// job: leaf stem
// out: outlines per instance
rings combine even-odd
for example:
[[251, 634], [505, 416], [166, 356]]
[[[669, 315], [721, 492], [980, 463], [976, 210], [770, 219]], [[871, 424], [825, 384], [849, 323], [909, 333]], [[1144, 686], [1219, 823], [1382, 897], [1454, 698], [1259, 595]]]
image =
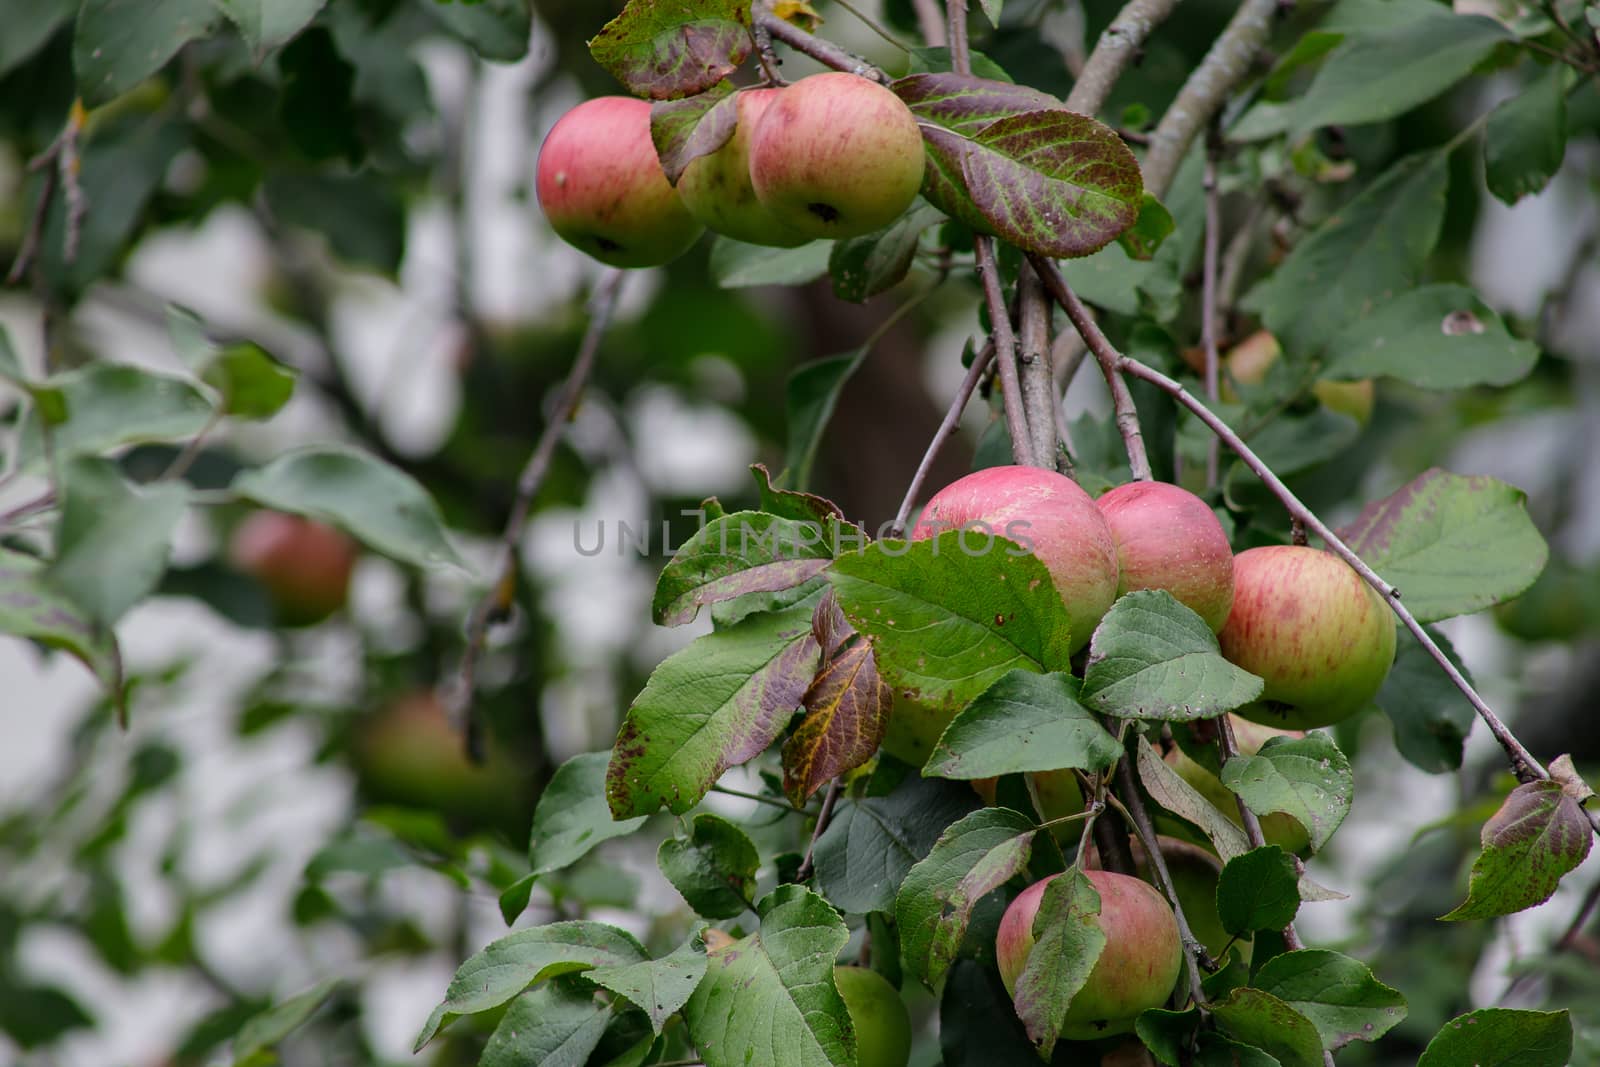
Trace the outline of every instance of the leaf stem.
[[600, 344], [616, 307], [625, 274], [619, 269], [609, 269], [597, 284], [590, 302], [590, 320], [577, 355], [550, 414], [549, 420], [519, 476], [516, 495], [499, 543], [492, 584], [475, 605], [467, 622], [466, 643], [455, 679], [444, 698], [454, 725], [462, 731], [469, 757], [476, 758], [480, 742], [470, 714], [475, 690], [476, 665], [484, 646], [491, 621], [508, 608], [514, 597], [517, 550], [534, 500], [542, 484], [559, 441], [572, 418], [595, 363]]
[[715, 792], [779, 808], [788, 814], [800, 814], [800, 810], [785, 802], [769, 797], [724, 786], [720, 784], [713, 784], [710, 788], [710, 792]]
[[814, 870], [815, 851], [818, 841], [830, 823], [839, 795], [843, 791], [839, 778], [834, 778], [830, 784], [817, 819], [801, 865], [797, 872], [796, 882], [805, 882], [810, 878]]
[[910, 47], [895, 36], [885, 27], [848, 0], [834, 0], [837, 4], [865, 25], [877, 35], [892, 46], [909, 55], [913, 52]]

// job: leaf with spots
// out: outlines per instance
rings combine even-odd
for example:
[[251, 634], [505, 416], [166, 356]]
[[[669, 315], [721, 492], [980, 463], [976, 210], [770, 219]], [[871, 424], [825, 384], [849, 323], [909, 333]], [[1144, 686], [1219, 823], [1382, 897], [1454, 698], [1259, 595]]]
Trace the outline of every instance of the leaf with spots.
[[893, 287], [905, 278], [911, 267], [923, 233], [944, 221], [945, 215], [930, 204], [919, 201], [886, 228], [863, 236], [836, 241], [828, 264], [835, 295], [842, 300], [861, 302]]
[[900, 888], [894, 907], [906, 970], [932, 990], [940, 987], [963, 942], [973, 909], [982, 897], [997, 889], [1025, 868], [1036, 830], [1032, 819], [1006, 808], [984, 808], [953, 824], [942, 834], [927, 857], [910, 870]]
[[1513, 790], [1499, 810], [1484, 824], [1481, 833], [1482, 852], [1472, 866], [1467, 900], [1441, 918], [1448, 920], [1484, 919], [1514, 913], [1540, 904], [1552, 896], [1562, 877], [1583, 862], [1592, 846], [1592, 830], [1580, 804], [1554, 779], [1526, 783]]
[[830, 593], [819, 602], [813, 622], [813, 633], [822, 650], [823, 664], [801, 700], [807, 715], [782, 749], [785, 795], [798, 808], [829, 780], [863, 765], [874, 756], [888, 726], [893, 693], [878, 673], [872, 645], [851, 627]]
[[1349, 761], [1328, 736], [1314, 733], [1301, 738], [1271, 737], [1254, 756], [1241, 754], [1227, 761], [1221, 768], [1221, 781], [1260, 816], [1282, 811], [1306, 828], [1313, 850], [1320, 850], [1340, 825], [1350, 810], [1354, 784]]
[[1092, 638], [1083, 684], [1083, 699], [1091, 709], [1118, 717], [1178, 721], [1212, 718], [1254, 701], [1262, 693], [1263, 681], [1222, 657], [1215, 634], [1201, 617], [1164, 590], [1139, 590], [1120, 597], [1100, 622]]
[[1353, 958], [1328, 950], [1296, 950], [1272, 957], [1253, 974], [1252, 985], [1281, 1000], [1314, 1024], [1325, 1048], [1332, 1052], [1356, 1040], [1374, 1042], [1406, 1018], [1407, 1010], [1403, 995], [1376, 979], [1366, 965]]
[[1071, 1003], [1088, 980], [1106, 944], [1106, 936], [1100, 925], [1101, 899], [1092, 882], [1075, 868], [1053, 879], [1044, 890], [1033, 925], [1035, 944], [1017, 981], [1014, 1003], [1018, 1015], [1043, 1058], [1050, 1056], [1063, 1029]]
[[761, 917], [759, 931], [709, 953], [707, 973], [684, 1008], [684, 1017], [704, 1067], [746, 1067], [753, 1063], [777, 1067], [852, 1067], [856, 1061], [855, 1035], [845, 1005], [832, 979], [836, 956], [850, 937], [842, 918], [821, 897], [799, 885], [782, 885], [758, 903]]
[[976, 698], [946, 727], [923, 769], [923, 775], [969, 780], [1015, 773], [1075, 768], [1097, 772], [1111, 768], [1122, 755], [1122, 746], [1079, 701], [1079, 681], [1067, 673], [1038, 674], [1019, 669], [1002, 677]]
[[816, 672], [820, 652], [810, 626], [814, 604], [804, 602], [784, 612], [756, 614], [730, 627], [701, 637], [660, 664], [631, 706], [614, 745], [607, 776], [607, 796], [614, 818], [649, 815], [664, 804], [677, 815], [692, 809], [727, 769], [761, 754], [785, 729]]
[[956, 216], [966, 221], [974, 211], [986, 229], [1025, 251], [1060, 258], [1087, 256], [1108, 244], [1137, 222], [1143, 198], [1142, 178], [1134, 155], [1114, 132], [1093, 119], [1058, 109], [1026, 111], [996, 120], [969, 136], [925, 123], [922, 128], [932, 170], [949, 180], [959, 194], [971, 200], [972, 211], [958, 210]]
[[1343, 540], [1387, 580], [1401, 590], [1404, 603], [1420, 621], [1430, 622], [1482, 609], [1513, 598], [1527, 590], [1540, 575], [1548, 558], [1548, 547], [1526, 511], [1526, 495], [1517, 488], [1487, 476], [1461, 477], [1433, 467], [1388, 497], [1367, 505], [1353, 523], [1337, 531]]
[[896, 896], [909, 870], [928, 855], [943, 830], [978, 807], [977, 795], [967, 786], [911, 776], [897, 785], [888, 795], [841, 799], [815, 850], [817, 888], [839, 909], [854, 914], [894, 911]]
[[652, 140], [664, 173], [669, 183], [675, 186], [690, 163], [723, 147], [733, 137], [737, 124], [737, 96], [730, 83], [723, 80], [704, 92], [679, 99], [658, 101], [652, 105], [650, 125]]
[[207, 36], [223, 18], [214, 0], [85, 0], [79, 11], [73, 41], [73, 61], [79, 93], [90, 109], [104, 104], [133, 88], [157, 71], [188, 42]]
[[1231, 813], [1225, 813], [1186, 781], [1158, 755], [1148, 741], [1141, 737], [1137, 744], [1137, 768], [1141, 783], [1158, 805], [1201, 829], [1211, 841], [1224, 863], [1251, 850], [1244, 833], [1234, 821]]
[[739, 826], [715, 814], [701, 812], [692, 820], [689, 836], [664, 840], [658, 850], [657, 863], [662, 873], [699, 915], [711, 919], [735, 918], [749, 909], [756, 890], [756, 872], [760, 865], [760, 855], [751, 839]]
[[1277, 1060], [1281, 1067], [1323, 1067], [1322, 1040], [1312, 1021], [1277, 997], [1253, 987], [1241, 987], [1233, 990], [1224, 1000], [1212, 1004], [1213, 1017], [1219, 1029], [1227, 1036], [1243, 1044], [1263, 1049]]
[[731, 600], [744, 595], [793, 588], [819, 575], [832, 562], [834, 546], [841, 540], [837, 519], [820, 522], [787, 518], [763, 512], [743, 511], [722, 516], [708, 523], [677, 550], [660, 575], [651, 609], [657, 624], [673, 626], [691, 622], [702, 606]]
[[1070, 622], [1043, 562], [1014, 543], [997, 538], [981, 552], [954, 529], [921, 542], [881, 541], [837, 558], [826, 574], [851, 625], [872, 639], [879, 669], [898, 695], [909, 694], [920, 704], [954, 713], [1014, 668], [1040, 672], [1070, 669]]
[[[798, 490], [781, 488], [774, 485], [770, 473], [764, 464], [756, 463], [750, 469], [758, 487], [761, 511], [800, 522], [826, 523], [830, 520], [844, 521], [843, 511], [833, 501], [818, 495]], [[852, 544], [851, 538], [841, 536], [841, 544]]]
[[710, 89], [738, 68], [752, 50], [750, 0], [629, 0], [623, 11], [603, 27], [588, 45], [594, 60], [637, 95], [659, 100], [685, 97]]
[[597, 997], [594, 990], [573, 979], [555, 979], [513, 999], [485, 1046], [477, 1067], [521, 1067], [533, 1063], [545, 1067], [582, 1067], [599, 1044], [618, 1011], [627, 1005], [620, 1000], [609, 1004]]
[[626, 998], [646, 1014], [655, 1033], [660, 1034], [667, 1020], [685, 1005], [707, 971], [708, 963], [705, 948], [697, 934], [673, 953], [660, 959], [623, 965], [598, 968], [584, 975], [590, 980]]
[[1457, 1067], [1466, 1063], [1478, 1067], [1570, 1067], [1573, 1048], [1573, 1027], [1569, 1012], [1565, 1010], [1551, 1012], [1497, 1008], [1484, 1008], [1460, 1016], [1447, 1023], [1429, 1043], [1416, 1067]]
[[1334, 357], [1323, 378], [1350, 380], [1386, 375], [1426, 389], [1455, 389], [1478, 385], [1506, 386], [1526, 377], [1540, 357], [1538, 344], [1511, 336], [1499, 316], [1471, 291], [1459, 285], [1435, 284], [1408, 290], [1343, 331], [1330, 347]]

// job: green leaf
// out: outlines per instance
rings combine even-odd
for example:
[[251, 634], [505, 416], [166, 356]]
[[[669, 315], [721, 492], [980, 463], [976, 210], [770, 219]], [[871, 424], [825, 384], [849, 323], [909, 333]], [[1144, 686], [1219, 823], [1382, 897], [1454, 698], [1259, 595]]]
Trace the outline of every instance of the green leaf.
[[850, 936], [838, 914], [821, 897], [798, 885], [782, 885], [760, 901], [760, 931], [710, 955], [707, 973], [684, 1009], [684, 1017], [705, 1067], [747, 1067], [760, 1049], [761, 1063], [773, 1067], [849, 1067], [855, 1063], [856, 1046], [847, 1011], [833, 981], [835, 958]]
[[1320, 850], [1343, 821], [1351, 806], [1354, 787], [1353, 774], [1348, 760], [1331, 738], [1314, 732], [1302, 738], [1271, 737], [1254, 756], [1239, 754], [1222, 765], [1220, 777], [1224, 784], [1243, 799], [1257, 816], [1283, 811], [1306, 828], [1313, 850]]
[[940, 1002], [938, 1035], [943, 1067], [1038, 1067], [1040, 1059], [1017, 1018], [1014, 1006], [994, 967], [963, 958], [951, 968]]
[[1324, 950], [1302, 950], [1283, 953], [1267, 961], [1253, 976], [1253, 985], [1282, 1001], [1313, 1022], [1326, 1049], [1334, 1051], [1356, 1040], [1375, 1042], [1407, 1016], [1406, 1002], [1399, 992], [1377, 980], [1365, 964], [1342, 954]]
[[414, 1045], [417, 1051], [427, 1045], [443, 1026], [458, 1016], [485, 1011], [502, 1005], [533, 984], [559, 975], [598, 967], [628, 965], [650, 958], [632, 935], [614, 927], [590, 921], [556, 922], [519, 931], [494, 941], [461, 964], [449, 986], [444, 1001], [434, 1009]]
[[1122, 755], [1122, 746], [1079, 701], [1079, 681], [1068, 673], [1037, 674], [1018, 669], [1003, 676], [972, 701], [946, 728], [921, 772], [926, 776], [965, 779], [989, 778], [1011, 773], [1075, 768], [1095, 772], [1110, 768]]
[[1141, 783], [1158, 805], [1201, 829], [1211, 841], [1224, 863], [1251, 850], [1244, 833], [1232, 819], [1186, 781], [1156, 753], [1148, 741], [1141, 737], [1137, 745], [1137, 768]]
[[752, 50], [750, 0], [633, 0], [588, 43], [594, 60], [636, 95], [662, 100], [686, 96], [707, 90], [737, 69]]
[[1049, 1057], [1063, 1029], [1071, 1002], [1085, 985], [1106, 944], [1106, 936], [1100, 925], [1101, 898], [1088, 878], [1075, 867], [1052, 880], [1045, 889], [1033, 925], [1035, 944], [1017, 981], [1014, 1001], [1017, 1013], [1042, 1056]]
[[1567, 1067], [1572, 1061], [1573, 1029], [1569, 1013], [1565, 1010], [1549, 1012], [1492, 1008], [1485, 1008], [1462, 1015], [1448, 1022], [1429, 1043], [1416, 1067], [1455, 1067], [1469, 1063], [1477, 1067]]
[[831, 903], [850, 915], [893, 911], [897, 894], [908, 872], [928, 855], [942, 832], [977, 806], [977, 796], [966, 787], [909, 776], [888, 795], [841, 800], [815, 851], [816, 886]]
[[73, 43], [73, 59], [79, 93], [87, 107], [95, 108], [130, 90], [163, 66], [185, 43], [209, 35], [222, 18], [213, 0], [85, 0], [78, 16]]
[[967, 531], [954, 530], [917, 542], [881, 541], [840, 557], [826, 573], [850, 623], [873, 640], [879, 668], [897, 692], [933, 708], [958, 710], [1016, 667], [1039, 672], [1070, 669], [1070, 632], [1067, 612], [1041, 560], [1010, 541], [985, 537], [971, 544]]
[[167, 482], [136, 488], [125, 482], [115, 462], [93, 458], [76, 458], [63, 465], [60, 478], [62, 505], [56, 532], [56, 558], [46, 571], [46, 579], [101, 624], [110, 626], [159, 584], [170, 554], [173, 532], [188, 504], [188, 489], [182, 482]]
[[340, 984], [338, 979], [328, 978], [303, 992], [288, 998], [252, 1018], [242, 1026], [232, 1042], [232, 1052], [235, 1063], [240, 1063], [260, 1054], [268, 1052], [307, 1020], [328, 998]]
[[575, 983], [558, 979], [515, 997], [484, 1047], [477, 1067], [523, 1067], [534, 1064], [544, 1067], [584, 1067], [614, 1018], [615, 1007], [597, 999], [593, 991]]
[[4, 76], [43, 47], [61, 26], [75, 15], [79, 6], [79, 0], [0, 0], [0, 23], [5, 25], [6, 33], [0, 36], [0, 76]]
[[804, 603], [780, 614], [756, 614], [727, 629], [703, 636], [659, 665], [632, 705], [616, 740], [607, 777], [607, 796], [614, 817], [648, 815], [664, 804], [677, 815], [691, 809], [728, 768], [758, 756], [783, 732], [815, 674], [820, 652], [811, 631], [812, 606]]
[[1496, 20], [1476, 16], [1459, 17], [1440, 7], [1437, 12], [1393, 28], [1353, 35], [1328, 57], [1294, 112], [1294, 128], [1305, 131], [1328, 125], [1355, 125], [1392, 119], [1441, 94], [1470, 73], [1509, 34]]
[[1118, 242], [1131, 260], [1146, 261], [1152, 260], [1162, 244], [1176, 230], [1176, 223], [1170, 211], [1153, 195], [1147, 191], [1143, 194], [1138, 217], [1134, 225], [1118, 236]]
[[1388, 497], [1367, 505], [1354, 522], [1338, 531], [1341, 538], [1387, 580], [1400, 589], [1403, 601], [1420, 621], [1429, 622], [1475, 611], [1511, 599], [1528, 589], [1538, 577], [1548, 558], [1548, 547], [1526, 512], [1524, 492], [1488, 476], [1461, 477], [1433, 467]]
[[222, 394], [222, 413], [239, 418], [261, 420], [270, 418], [283, 408], [292, 395], [298, 376], [295, 370], [280, 363], [264, 350], [252, 343], [239, 343], [222, 348], [202, 373], [202, 380]]
[[231, 487], [234, 493], [264, 506], [324, 521], [340, 527], [374, 550], [399, 561], [426, 568], [465, 567], [448, 540], [436, 504], [423, 487], [405, 473], [364, 452], [337, 446], [314, 446], [284, 454], [261, 469], [239, 473]]
[[1223, 927], [1231, 936], [1247, 938], [1258, 930], [1283, 928], [1293, 921], [1301, 902], [1298, 886], [1299, 876], [1293, 857], [1276, 845], [1266, 845], [1229, 860], [1223, 868], [1216, 887], [1217, 910]]
[[237, 27], [259, 62], [265, 54], [286, 44], [308, 25], [328, 0], [217, 0], [217, 4]]
[[836, 241], [829, 259], [829, 269], [834, 293], [840, 300], [862, 302], [897, 285], [909, 272], [922, 235], [926, 230], [943, 222], [945, 214], [921, 200], [887, 227], [874, 233]]
[[1135, 1021], [1135, 1033], [1158, 1062], [1173, 1067], [1179, 1064], [1194, 1040], [1195, 1033], [1201, 1022], [1200, 1009], [1192, 1005], [1181, 1012], [1156, 1007], [1142, 1012]]
[[1330, 345], [1331, 362], [1323, 377], [1348, 380], [1387, 375], [1426, 389], [1454, 389], [1477, 385], [1509, 385], [1526, 377], [1540, 356], [1536, 343], [1511, 337], [1498, 315], [1468, 289], [1453, 284], [1428, 285], [1406, 291], [1340, 333]]
[[[801, 522], [826, 523], [832, 520], [844, 521], [842, 510], [833, 502], [823, 497], [802, 491], [777, 487], [764, 464], [754, 463], [749, 467], [758, 487], [760, 499], [760, 511]], [[853, 543], [852, 539], [841, 538], [841, 543]]]
[[1348, 324], [1365, 316], [1372, 308], [1417, 284], [1422, 265], [1437, 243], [1443, 219], [1449, 175], [1444, 152], [1434, 151], [1404, 157], [1299, 244], [1266, 281], [1254, 288], [1244, 303], [1248, 309], [1262, 313], [1265, 324], [1281, 341], [1292, 356], [1317, 353]]
[[1113, 131], [1093, 119], [1063, 110], [1031, 110], [995, 120], [969, 136], [927, 123], [921, 126], [931, 165], [968, 199], [989, 230], [1025, 251], [1057, 258], [1085, 257], [1108, 244], [1137, 221], [1143, 199], [1142, 177], [1133, 154]]
[[1518, 95], [1500, 104], [1490, 116], [1484, 138], [1485, 179], [1491, 193], [1509, 205], [1525, 196], [1541, 191], [1560, 168], [1565, 154], [1567, 137], [1566, 68], [1560, 64], [1553, 64]]
[[28, 394], [38, 408], [40, 417], [49, 425], [55, 425], [65, 421], [67, 414], [65, 399], [57, 388], [33, 381], [26, 373], [14, 348], [8, 331], [0, 324], [0, 380], [5, 382]]
[[1083, 686], [1083, 699], [1093, 710], [1121, 717], [1178, 721], [1212, 718], [1254, 701], [1262, 692], [1264, 681], [1223, 659], [1214, 632], [1196, 613], [1164, 590], [1141, 590], [1119, 597], [1101, 621], [1092, 637]]
[[708, 919], [731, 919], [743, 914], [750, 906], [756, 891], [756, 872], [760, 865], [760, 855], [750, 838], [739, 826], [715, 814], [703, 813], [694, 816], [689, 838], [672, 838], [662, 842], [657, 853], [657, 863], [663, 874], [698, 914]]
[[799, 808], [827, 782], [862, 766], [874, 757], [888, 727], [893, 694], [878, 672], [871, 643], [858, 636], [843, 616], [832, 594], [823, 596], [813, 617], [813, 632], [822, 651], [822, 665], [802, 699], [806, 715], [782, 748], [783, 788], [791, 803]]
[[719, 235], [713, 241], [709, 261], [710, 275], [718, 287], [727, 289], [766, 286], [793, 286], [806, 284], [827, 274], [833, 243], [828, 241], [815, 241], [792, 248], [771, 247], [749, 244]]
[[909, 871], [897, 895], [895, 910], [906, 970], [931, 989], [938, 989], [962, 945], [974, 906], [984, 897], [1024, 870], [1036, 831], [1031, 819], [1007, 808], [986, 808], [973, 813], [946, 829], [927, 856]]
[[1592, 830], [1579, 802], [1564, 792], [1561, 784], [1551, 779], [1526, 783], [1513, 790], [1499, 810], [1484, 825], [1481, 832], [1482, 853], [1473, 863], [1467, 901], [1442, 917], [1446, 920], [1484, 919], [1513, 913], [1541, 904], [1552, 896], [1562, 877], [1583, 862], [1592, 846]]
[[980, 4], [991, 25], [999, 27], [1003, 4], [1003, 0], [980, 0]]
[[519, 878], [504, 889], [496, 900], [503, 919], [508, 926], [512, 925], [522, 913], [526, 911], [531, 899], [532, 892], [538, 876], [531, 873]]
[[[1374, 700], [1393, 724], [1396, 747], [1407, 761], [1428, 773], [1441, 774], [1461, 768], [1464, 743], [1477, 716], [1471, 704], [1409, 631], [1401, 627], [1397, 635], [1397, 652], [1394, 664]], [[1470, 683], [1471, 675], [1444, 633], [1428, 627], [1429, 634]]]
[[661, 959], [620, 966], [601, 967], [587, 973], [586, 978], [628, 999], [649, 1018], [654, 1033], [659, 1035], [669, 1018], [683, 1008], [707, 971], [709, 962], [704, 948], [697, 935], [671, 954]]
[[49, 647], [64, 650], [82, 662], [121, 703], [122, 669], [119, 649], [112, 631], [98, 625], [77, 605], [68, 600], [46, 580], [43, 563], [31, 556], [0, 547], [0, 632], [37, 641]]
[[1281, 1067], [1280, 1061], [1263, 1049], [1235, 1042], [1215, 1032], [1207, 1031], [1199, 1034], [1196, 1040], [1196, 1052], [1192, 1067]]
[[610, 756], [607, 751], [574, 756], [557, 769], [541, 794], [533, 817], [528, 854], [532, 876], [543, 875], [566, 868], [604, 841], [630, 834], [644, 824], [644, 817], [613, 821], [605, 793], [605, 775]]
[[659, 578], [651, 610], [656, 623], [673, 627], [692, 621], [702, 606], [749, 594], [793, 588], [821, 574], [833, 559], [840, 524], [788, 519], [763, 512], [741, 511], [718, 518], [700, 529], [676, 551]]
[[1234, 990], [1223, 1000], [1210, 1005], [1214, 1019], [1222, 1033], [1244, 1044], [1264, 1049], [1284, 1067], [1323, 1067], [1322, 1042], [1315, 1026], [1309, 1019], [1278, 998], [1257, 988], [1242, 987]]
[[484, 59], [512, 64], [527, 56], [532, 27], [532, 0], [480, 0], [439, 3], [435, 1], [424, 5], [442, 25]]
[[786, 385], [786, 412], [788, 430], [786, 452], [789, 479], [798, 488], [809, 486], [815, 457], [837, 405], [840, 392], [864, 360], [869, 349], [862, 348], [852, 353], [809, 362], [794, 371]]
[[299, 36], [279, 53], [278, 113], [280, 125], [295, 148], [308, 159], [320, 161], [341, 160], [352, 167], [361, 164], [367, 148], [358, 131], [362, 121], [358, 116], [353, 96], [357, 75], [356, 67], [340, 53], [330, 30], [318, 26]]
[[[186, 439], [199, 433], [212, 420], [212, 406], [197, 388], [183, 379], [158, 374], [125, 364], [97, 363], [52, 377], [45, 384], [56, 391], [66, 410], [66, 421], [50, 429], [50, 446], [56, 460], [100, 453], [128, 444]], [[26, 416], [17, 446], [16, 467], [22, 474], [38, 471], [47, 457], [37, 408]]]
[[723, 81], [700, 93], [679, 100], [659, 101], [652, 105], [650, 121], [651, 137], [664, 173], [669, 183], [676, 186], [685, 169], [696, 159], [717, 151], [729, 142], [736, 130], [738, 118], [738, 96], [730, 82]]

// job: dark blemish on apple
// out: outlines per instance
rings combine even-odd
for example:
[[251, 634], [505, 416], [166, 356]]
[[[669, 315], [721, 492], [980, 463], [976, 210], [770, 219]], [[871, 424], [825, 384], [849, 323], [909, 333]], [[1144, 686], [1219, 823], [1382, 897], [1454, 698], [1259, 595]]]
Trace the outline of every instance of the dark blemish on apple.
[[840, 216], [839, 211], [831, 205], [820, 202], [814, 202], [807, 205], [807, 211], [814, 215], [824, 222], [829, 223], [836, 222]]
[[603, 251], [609, 253], [615, 253], [623, 251], [623, 246], [617, 242], [609, 238], [602, 236], [595, 236], [595, 244]]

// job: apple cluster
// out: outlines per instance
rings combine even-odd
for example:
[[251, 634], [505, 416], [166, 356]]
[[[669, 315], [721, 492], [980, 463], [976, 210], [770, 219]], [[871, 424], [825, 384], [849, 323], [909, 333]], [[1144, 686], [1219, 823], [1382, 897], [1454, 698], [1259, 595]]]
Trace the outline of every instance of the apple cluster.
[[924, 151], [916, 120], [903, 102], [883, 85], [855, 75], [831, 72], [810, 76], [784, 88], [751, 88], [736, 92], [733, 135], [716, 150], [691, 160], [673, 187], [662, 167], [651, 134], [651, 104], [634, 98], [610, 96], [585, 101], [558, 120], [541, 147], [536, 178], [537, 199], [553, 230], [564, 240], [602, 262], [622, 268], [664, 265], [686, 251], [706, 228], [744, 242], [789, 248], [816, 239], [840, 239], [871, 233], [888, 225], [912, 203], [924, 178]]

